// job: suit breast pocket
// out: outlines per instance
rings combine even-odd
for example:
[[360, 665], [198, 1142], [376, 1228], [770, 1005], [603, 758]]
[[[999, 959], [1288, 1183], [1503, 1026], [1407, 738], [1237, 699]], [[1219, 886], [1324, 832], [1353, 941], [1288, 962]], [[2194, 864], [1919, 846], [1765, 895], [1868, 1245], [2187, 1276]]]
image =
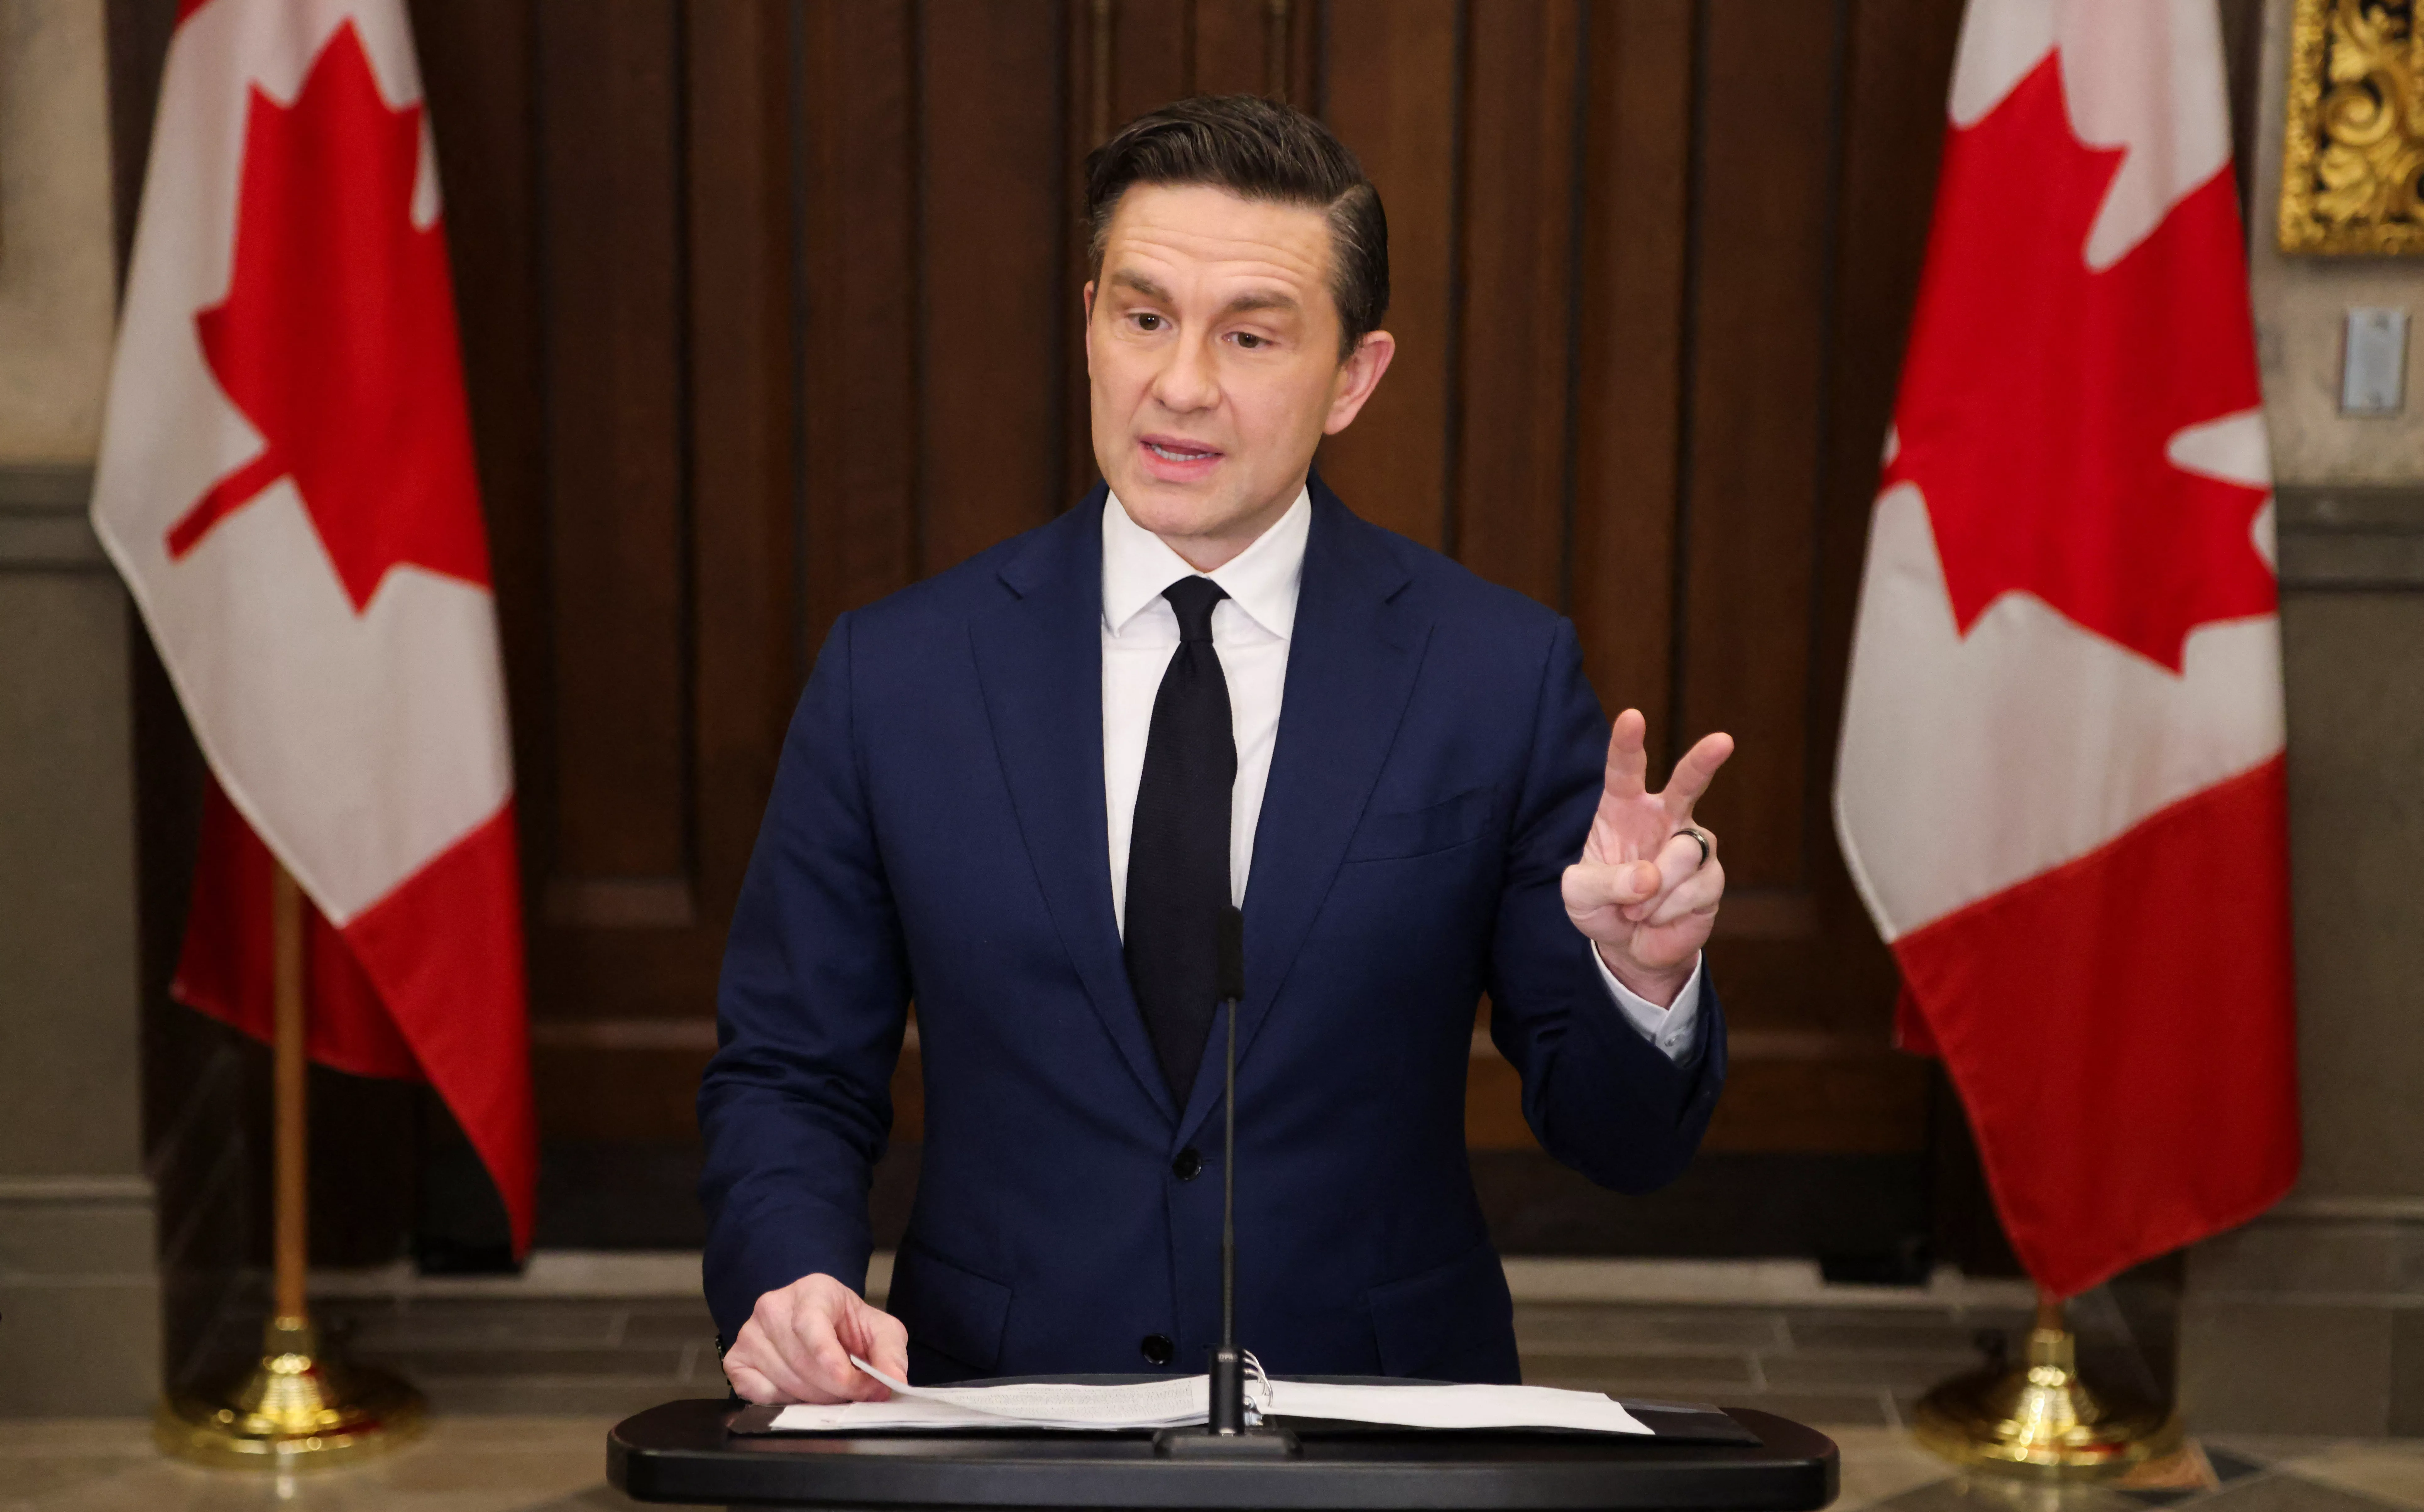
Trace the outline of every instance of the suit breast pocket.
[[1355, 832], [1345, 859], [1348, 863], [1416, 857], [1460, 847], [1480, 836], [1488, 826], [1494, 805], [1495, 787], [1475, 788], [1438, 803], [1411, 809], [1368, 812]]

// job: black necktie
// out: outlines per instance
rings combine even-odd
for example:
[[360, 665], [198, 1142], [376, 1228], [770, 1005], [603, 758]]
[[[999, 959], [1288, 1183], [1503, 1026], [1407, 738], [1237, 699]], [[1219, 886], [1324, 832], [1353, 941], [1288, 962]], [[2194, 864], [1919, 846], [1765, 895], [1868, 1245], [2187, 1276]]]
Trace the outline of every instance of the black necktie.
[[1189, 576], [1163, 591], [1177, 614], [1183, 639], [1166, 670], [1156, 698], [1134, 816], [1125, 894], [1124, 951], [1128, 973], [1159, 1063], [1177, 1102], [1185, 1106], [1214, 1016], [1218, 972], [1217, 920], [1230, 899], [1231, 811], [1236, 759], [1228, 687], [1209, 632], [1212, 612], [1225, 591], [1207, 578]]

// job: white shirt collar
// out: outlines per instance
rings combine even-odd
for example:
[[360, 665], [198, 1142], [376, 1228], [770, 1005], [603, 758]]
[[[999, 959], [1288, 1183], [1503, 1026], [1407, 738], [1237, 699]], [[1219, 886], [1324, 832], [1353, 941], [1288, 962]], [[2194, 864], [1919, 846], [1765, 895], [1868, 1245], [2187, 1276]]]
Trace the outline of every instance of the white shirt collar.
[[[1208, 575], [1255, 624], [1281, 640], [1291, 637], [1312, 515], [1308, 489], [1301, 489], [1286, 512], [1236, 557]], [[1197, 572], [1157, 536], [1136, 524], [1115, 494], [1110, 494], [1103, 511], [1103, 599], [1106, 629], [1118, 636], [1139, 613], [1152, 607], [1170, 584]]]

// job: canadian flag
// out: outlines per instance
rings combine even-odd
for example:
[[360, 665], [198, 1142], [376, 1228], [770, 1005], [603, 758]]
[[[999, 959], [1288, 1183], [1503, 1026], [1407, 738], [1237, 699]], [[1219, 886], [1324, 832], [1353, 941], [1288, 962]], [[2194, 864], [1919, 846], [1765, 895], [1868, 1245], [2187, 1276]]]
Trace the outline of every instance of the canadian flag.
[[1903, 1043], [1940, 1055], [1967, 1106], [1991, 1188], [2019, 1257], [2045, 1289], [2073, 1296], [2130, 1265], [2247, 1219], [2285, 1193], [2300, 1166], [2283, 772], [2284, 724], [2269, 474], [2214, 0], [1971, 0], [1959, 43], [1932, 236], [1872, 529], [1846, 702], [1835, 806], [1853, 877], [1904, 973]]
[[270, 1026], [270, 857], [286, 866], [309, 900], [310, 1050], [315, 1059], [359, 1074], [426, 1078], [454, 1110], [504, 1196], [518, 1251], [531, 1237], [535, 1160], [507, 724], [487, 554], [476, 485], [433, 150], [402, 0], [185, 0], [167, 59], [95, 480], [93, 524], [144, 614], [213, 775], [178, 995], [265, 1039]]

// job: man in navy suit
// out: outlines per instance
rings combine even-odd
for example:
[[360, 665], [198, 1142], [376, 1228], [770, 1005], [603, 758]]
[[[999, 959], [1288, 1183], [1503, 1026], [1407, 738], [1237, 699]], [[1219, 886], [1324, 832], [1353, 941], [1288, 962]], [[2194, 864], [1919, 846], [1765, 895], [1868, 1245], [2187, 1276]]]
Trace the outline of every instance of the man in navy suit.
[[[849, 1355], [922, 1382], [997, 1375], [1192, 1368], [1217, 1335], [1220, 1196], [1215, 915], [1233, 900], [1243, 912], [1247, 974], [1236, 1039], [1239, 1336], [1273, 1372], [1517, 1379], [1509, 1295], [1471, 1183], [1461, 1122], [1475, 1005], [1488, 992], [1494, 1042], [1522, 1074], [1526, 1120], [1551, 1154], [1617, 1190], [1668, 1182], [1695, 1152], [1723, 1082], [1724, 1022], [1699, 963], [1724, 883], [1713, 839], [1690, 811], [1732, 746], [1710, 735], [1649, 793], [1642, 717], [1603, 721], [1566, 620], [1351, 514], [1309, 470], [1318, 439], [1348, 425], [1388, 368], [1386, 229], [1376, 191], [1322, 126], [1283, 105], [1237, 97], [1186, 102], [1135, 121], [1088, 160], [1093, 275], [1084, 291], [1093, 447], [1106, 482], [1065, 516], [836, 623], [799, 706], [728, 941], [715, 1055], [700, 1093], [711, 1230], [705, 1276], [734, 1389], [757, 1401], [882, 1398]], [[927, 1095], [921, 1181], [884, 1313], [860, 1297], [870, 1248], [866, 1192], [891, 1122], [887, 1090], [915, 999]]]

